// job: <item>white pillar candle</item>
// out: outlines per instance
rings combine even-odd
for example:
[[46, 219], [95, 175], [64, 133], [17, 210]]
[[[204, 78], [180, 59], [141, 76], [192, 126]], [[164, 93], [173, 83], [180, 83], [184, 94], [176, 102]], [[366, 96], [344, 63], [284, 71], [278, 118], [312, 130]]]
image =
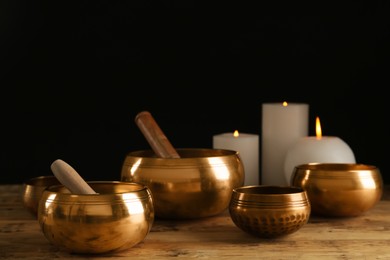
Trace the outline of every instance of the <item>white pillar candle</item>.
[[316, 136], [309, 136], [300, 138], [287, 152], [284, 167], [286, 181], [289, 183], [295, 166], [308, 163], [356, 163], [354, 153], [348, 144], [340, 138], [335, 136], [322, 136], [321, 127], [318, 116], [316, 119]]
[[244, 185], [259, 185], [259, 135], [246, 133], [239, 133], [237, 130], [233, 133], [224, 133], [213, 136], [213, 149], [224, 149], [237, 151], [241, 159], [244, 168], [245, 176]]
[[261, 163], [262, 167], [261, 176], [261, 185], [289, 185], [285, 178], [284, 167], [285, 157], [288, 149], [300, 138], [308, 135], [309, 105], [304, 103], [262, 103], [262, 158]]

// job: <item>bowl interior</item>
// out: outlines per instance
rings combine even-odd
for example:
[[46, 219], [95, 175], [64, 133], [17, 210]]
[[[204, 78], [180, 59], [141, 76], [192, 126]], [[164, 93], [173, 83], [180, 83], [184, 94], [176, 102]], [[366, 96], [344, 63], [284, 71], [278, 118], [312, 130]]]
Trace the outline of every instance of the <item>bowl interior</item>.
[[[273, 203], [279, 202], [280, 203], [288, 203], [293, 201], [297, 201], [306, 200], [307, 198], [306, 192], [301, 187], [283, 186], [258, 185], [257, 185], [252, 186], [246, 186], [233, 189], [233, 199], [240, 201], [250, 201], [262, 203], [266, 202]], [[267, 204], [262, 204], [263, 208], [267, 206]]]
[[236, 188], [233, 190], [237, 193], [243, 194], [263, 196], [272, 195], [286, 195], [298, 193], [302, 193], [303, 189], [299, 187], [281, 186], [258, 186], [254, 185], [256, 186], [248, 186]]
[[131, 182], [111, 181], [90, 181], [86, 182], [98, 193], [96, 194], [72, 194], [65, 186], [61, 184], [57, 185], [52, 185], [46, 188], [45, 191], [53, 193], [57, 193], [58, 198], [81, 198], [87, 200], [94, 200], [98, 199], [102, 200], [114, 196], [121, 198], [123, 194], [132, 193], [134, 194], [144, 192], [148, 193], [149, 191], [146, 185]]
[[315, 174], [318, 174], [322, 172], [337, 172], [340, 174], [349, 174], [348, 172], [372, 171], [377, 171], [377, 167], [373, 165], [362, 164], [344, 163], [309, 163], [307, 164], [302, 164], [295, 167], [299, 170], [306, 170], [311, 171]]
[[25, 185], [35, 187], [45, 187], [53, 185], [60, 184], [60, 183], [57, 178], [53, 175], [48, 175], [46, 176], [41, 176], [35, 177], [30, 179], [25, 182]]

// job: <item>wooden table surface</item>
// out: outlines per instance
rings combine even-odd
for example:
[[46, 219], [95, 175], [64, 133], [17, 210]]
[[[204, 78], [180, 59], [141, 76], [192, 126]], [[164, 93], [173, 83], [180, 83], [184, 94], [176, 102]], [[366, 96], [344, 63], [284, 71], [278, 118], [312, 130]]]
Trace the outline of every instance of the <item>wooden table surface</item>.
[[114, 254], [98, 255], [83, 255], [71, 254], [60, 250], [48, 242], [41, 231], [37, 220], [23, 207], [21, 197], [21, 185], [0, 185], [0, 259], [17, 259], [21, 258], [36, 259], [139, 259], [164, 259], [177, 258], [188, 259], [192, 258], [207, 259], [338, 259], [390, 259], [390, 187], [387, 187], [381, 201], [373, 208], [361, 216], [350, 218], [323, 218], [311, 216], [309, 222], [298, 231], [285, 237], [276, 239], [261, 239], [248, 235], [236, 227], [230, 218], [228, 210], [217, 216], [203, 219], [187, 221], [169, 221], [156, 219], [151, 231], [143, 241], [129, 250]]

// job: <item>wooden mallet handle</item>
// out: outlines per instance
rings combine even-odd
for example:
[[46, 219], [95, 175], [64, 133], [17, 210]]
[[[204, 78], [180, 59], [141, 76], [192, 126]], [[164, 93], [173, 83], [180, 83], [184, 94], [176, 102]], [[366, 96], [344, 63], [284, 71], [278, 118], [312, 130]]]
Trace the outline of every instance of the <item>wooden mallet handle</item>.
[[58, 159], [51, 164], [51, 169], [53, 173], [60, 182], [74, 194], [97, 194], [73, 168], [68, 164], [62, 160]]
[[150, 112], [146, 111], [141, 111], [143, 112], [138, 113], [135, 118], [135, 122], [141, 131], [151, 147], [158, 157], [165, 158], [181, 158], [166, 136], [160, 128], [153, 117]]

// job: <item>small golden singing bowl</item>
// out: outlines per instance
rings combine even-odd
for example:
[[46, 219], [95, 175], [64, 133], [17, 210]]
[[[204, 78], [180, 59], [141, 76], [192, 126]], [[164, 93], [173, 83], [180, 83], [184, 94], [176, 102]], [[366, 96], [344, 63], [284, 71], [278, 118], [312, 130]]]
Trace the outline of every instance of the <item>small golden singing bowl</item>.
[[38, 220], [42, 231], [46, 238], [53, 244], [71, 253], [81, 253], [96, 254], [122, 251], [130, 248], [144, 240], [151, 229], [154, 221], [154, 212], [152, 196], [150, 190], [145, 186], [141, 184], [115, 181], [103, 182], [86, 182], [99, 194], [91, 194], [75, 195], [62, 185], [48, 187], [43, 193], [39, 204], [38, 215]]
[[380, 171], [376, 166], [361, 164], [335, 163], [311, 163], [296, 166], [293, 171], [291, 178], [291, 185], [301, 187], [307, 191], [312, 208], [312, 213], [316, 215], [332, 217], [352, 217], [360, 215], [373, 207], [381, 198], [383, 191], [383, 183]]
[[136, 151], [127, 154], [122, 166], [121, 176], [121, 180], [125, 181], [141, 183], [148, 186], [153, 194], [155, 211], [156, 217], [168, 219], [190, 219], [213, 216], [221, 213], [228, 208], [229, 203], [233, 188], [242, 186], [244, 182], [244, 171], [242, 162], [236, 151], [217, 149], [187, 149], [176, 149], [181, 158], [157, 158], [152, 150]]
[[40, 176], [32, 178], [23, 183], [22, 195], [23, 203], [25, 207], [33, 216], [37, 217], [38, 206], [43, 190], [49, 186], [54, 185], [59, 185], [60, 183], [57, 178], [53, 175], [48, 175], [46, 176]]
[[311, 206], [307, 194], [302, 188], [296, 187], [289, 187], [261, 185], [245, 186], [234, 189], [229, 207], [229, 211], [231, 218], [237, 227], [246, 232], [254, 236], [262, 238], [276, 238], [288, 235], [297, 231], [308, 222], [311, 211]]

